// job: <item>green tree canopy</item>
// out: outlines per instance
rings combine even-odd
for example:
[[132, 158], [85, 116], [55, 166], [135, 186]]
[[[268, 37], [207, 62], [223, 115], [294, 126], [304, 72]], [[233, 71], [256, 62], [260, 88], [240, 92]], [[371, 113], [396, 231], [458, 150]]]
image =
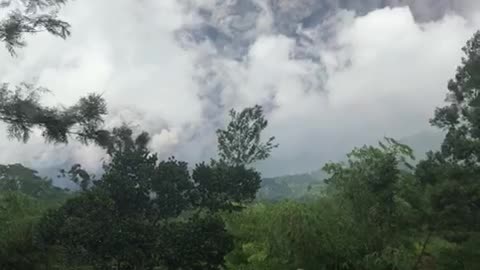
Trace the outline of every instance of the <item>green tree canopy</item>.
[[270, 137], [266, 142], [261, 142], [261, 133], [268, 126], [268, 121], [265, 119], [263, 110], [261, 106], [257, 105], [245, 109], [237, 113], [233, 108], [230, 112], [231, 119], [226, 129], [221, 129], [217, 130], [218, 142], [218, 150], [221, 161], [231, 165], [246, 165], [254, 163], [256, 161], [263, 160], [269, 157], [272, 150], [279, 145], [274, 143], [274, 137]]
[[190, 173], [187, 162], [179, 161], [172, 157], [167, 160], [158, 162], [157, 156], [148, 150], [149, 136], [145, 133], [134, 136], [132, 130], [126, 127], [113, 129], [108, 151], [111, 160], [104, 165], [105, 172], [101, 178], [85, 186], [85, 190], [81, 195], [66, 202], [64, 206], [47, 214], [41, 223], [40, 237], [44, 246], [59, 246], [66, 250], [72, 262], [90, 265], [100, 269], [109, 265], [116, 265], [124, 269], [142, 268], [151, 269], [155, 266], [163, 266], [169, 269], [216, 269], [224, 263], [224, 257], [233, 247], [231, 236], [227, 233], [223, 222], [218, 216], [219, 211], [241, 209], [244, 204], [252, 201], [260, 185], [260, 174], [252, 168], [247, 168], [243, 165], [233, 165], [220, 161], [197, 164]]
[[440, 221], [437, 227], [447, 230], [480, 231], [480, 168], [480, 37], [480, 32], [476, 32], [463, 49], [464, 55], [453, 79], [449, 81], [448, 86], [447, 105], [436, 110], [435, 115], [431, 122], [434, 126], [444, 129], [447, 133], [440, 152], [429, 153], [427, 159], [419, 164], [417, 171], [417, 175], [424, 184], [431, 189], [430, 196], [433, 207]]

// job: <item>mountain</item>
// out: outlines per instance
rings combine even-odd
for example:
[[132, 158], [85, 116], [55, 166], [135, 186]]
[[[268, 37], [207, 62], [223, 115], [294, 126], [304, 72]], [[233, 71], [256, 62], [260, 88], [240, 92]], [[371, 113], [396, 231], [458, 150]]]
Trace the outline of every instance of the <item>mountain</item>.
[[[318, 190], [323, 184], [323, 180], [329, 176], [320, 169], [311, 173], [296, 174], [262, 179], [262, 184], [257, 196], [258, 200], [276, 201], [284, 199], [300, 199]], [[433, 131], [424, 131], [398, 140], [398, 141], [411, 147], [414, 152], [417, 161], [426, 157], [425, 152], [439, 150], [444, 137], [443, 132]]]
[[50, 201], [61, 201], [69, 196], [69, 191], [53, 185], [51, 179], [40, 177], [36, 171], [19, 164], [12, 164], [10, 165], [0, 165], [0, 192], [18, 192], [33, 198]]
[[262, 184], [256, 199], [270, 201], [276, 201], [284, 199], [301, 199], [310, 192], [323, 185], [323, 180], [328, 176], [321, 170], [309, 173], [298, 174], [262, 179]]

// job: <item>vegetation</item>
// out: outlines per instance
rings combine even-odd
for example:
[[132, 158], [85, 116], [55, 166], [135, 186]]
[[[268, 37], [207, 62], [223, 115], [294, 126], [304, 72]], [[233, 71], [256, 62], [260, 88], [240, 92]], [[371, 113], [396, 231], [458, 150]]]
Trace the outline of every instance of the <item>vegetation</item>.
[[[0, 41], [4, 42], [5, 46], [12, 55], [15, 55], [16, 49], [26, 46], [26, 43], [23, 38], [25, 34], [34, 34], [40, 32], [46, 31], [53, 35], [66, 39], [70, 34], [70, 26], [68, 23], [57, 18], [56, 12], [61, 5], [65, 4], [68, 0], [19, 0], [20, 4], [25, 8], [21, 9], [12, 9], [2, 21], [0, 21]], [[6, 0], [1, 2], [0, 8], [9, 8], [12, 4], [12, 0]]]
[[291, 175], [262, 179], [261, 186], [257, 194], [257, 199], [261, 201], [279, 201], [287, 199], [302, 200], [312, 196], [316, 196], [318, 192], [320, 192], [325, 184], [324, 181], [327, 177], [326, 173], [322, 170], [321, 170], [310, 173]]
[[[147, 133], [136, 133], [126, 125], [108, 131], [102, 129], [106, 105], [101, 97], [94, 95], [81, 99], [77, 105], [67, 109], [43, 107], [39, 101], [41, 89], [25, 84], [11, 90], [7, 84], [0, 88], [0, 120], [8, 124], [9, 135], [27, 141], [32, 128], [41, 128], [47, 141], [66, 143], [72, 136], [86, 143], [92, 141], [105, 148], [108, 157], [103, 165], [104, 172], [99, 179], [89, 174], [78, 164], [63, 172], [79, 185], [79, 190], [74, 192], [54, 187], [49, 179], [39, 177], [35, 171], [18, 164], [0, 166], [0, 269], [28, 270], [69, 269], [228, 269], [235, 270], [264, 269], [427, 270], [436, 269], [471, 270], [480, 268], [480, 140], [480, 31], [464, 47], [465, 56], [453, 79], [448, 84], [448, 105], [437, 109], [431, 123], [446, 132], [441, 150], [428, 152], [424, 160], [416, 162], [411, 148], [391, 138], [385, 138], [376, 146], [364, 146], [353, 149], [343, 162], [325, 164], [322, 173], [307, 174], [299, 177], [263, 180], [254, 166], [255, 162], [268, 158], [277, 145], [272, 137], [262, 142], [262, 132], [268, 124], [261, 106], [256, 106], [237, 112], [232, 110], [227, 128], [218, 130], [218, 158], [189, 167], [187, 163], [173, 158], [161, 161], [148, 148], [150, 138]], [[69, 36], [69, 26], [52, 15], [34, 15], [42, 8], [52, 8], [66, 1], [29, 0], [24, 1], [29, 12], [24, 15], [16, 11], [0, 24], [0, 38], [11, 52], [24, 45], [21, 35], [44, 30], [62, 37]], [[285, 194], [295, 199], [282, 200]], [[307, 193], [295, 192], [307, 188]]]
[[[104, 164], [105, 174], [99, 179], [82, 176], [79, 181], [82, 191], [67, 200], [60, 207], [52, 207], [45, 212], [39, 210], [40, 219], [29, 225], [30, 229], [34, 224], [35, 229], [26, 236], [33, 246], [36, 254], [48, 254], [52, 250], [57, 252], [47, 257], [40, 256], [29, 259], [28, 269], [41, 269], [47, 265], [65, 268], [75, 266], [93, 267], [95, 269], [106, 269], [114, 266], [120, 269], [152, 269], [156, 267], [164, 267], [168, 269], [217, 269], [224, 264], [224, 257], [233, 247], [232, 236], [226, 230], [221, 213], [239, 211], [254, 199], [260, 185], [260, 173], [240, 162], [233, 164], [222, 159], [198, 164], [190, 171], [187, 164], [172, 158], [159, 162], [156, 155], [148, 151], [149, 135], [145, 133], [134, 136], [133, 131], [125, 126], [113, 130], [107, 153], [111, 156], [109, 162]], [[14, 191], [33, 190], [27, 195], [34, 197], [39, 193], [34, 189], [25, 187], [49, 183], [38, 179], [25, 178], [25, 180], [5, 181], [5, 187], [15, 186]], [[252, 162], [269, 155], [270, 149], [263, 149], [264, 153], [260, 156], [235, 150]], [[231, 129], [236, 134], [253, 131], [246, 129]], [[19, 179], [15, 174], [10, 173], [7, 179]], [[232, 116], [232, 122], [239, 121]], [[260, 137], [260, 133], [253, 136]]]
[[[48, 142], [63, 143], [68, 142], [69, 137], [73, 136], [83, 143], [93, 142], [105, 147], [109, 139], [109, 132], [102, 129], [103, 119], [107, 112], [105, 100], [98, 94], [91, 94], [80, 99], [76, 105], [66, 108], [47, 107], [42, 105], [40, 101], [41, 97], [48, 89], [25, 83], [13, 87], [4, 82], [0, 86], [0, 121], [7, 124], [10, 137], [24, 141], [28, 140], [33, 128], [41, 129], [44, 137]], [[67, 2], [67, 0], [19, 0], [19, 4], [25, 9], [10, 9], [6, 17], [0, 21], [0, 39], [12, 55], [16, 55], [16, 49], [24, 47], [26, 43], [24, 39], [24, 34], [33, 34], [46, 31], [51, 34], [66, 39], [70, 34], [70, 24], [57, 18], [57, 12], [59, 7]], [[0, 2], [0, 9], [9, 8], [12, 4], [11, 0]]]

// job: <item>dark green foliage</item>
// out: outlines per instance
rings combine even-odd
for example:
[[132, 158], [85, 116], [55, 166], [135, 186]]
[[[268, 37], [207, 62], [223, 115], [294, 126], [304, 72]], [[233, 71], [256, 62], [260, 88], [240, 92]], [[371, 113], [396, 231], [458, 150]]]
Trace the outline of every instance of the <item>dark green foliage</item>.
[[188, 170], [188, 164], [185, 162], [178, 161], [173, 158], [171, 158], [166, 161], [161, 161], [156, 169], [156, 176], [152, 183], [152, 190], [156, 195], [153, 201], [155, 211], [159, 218], [161, 219], [179, 215], [186, 209], [190, 209], [197, 198], [197, 196], [194, 183], [191, 181], [190, 174]]
[[326, 165], [326, 169], [330, 176], [326, 181], [329, 185], [318, 197], [302, 202], [283, 202], [272, 205], [259, 205], [240, 214], [227, 215], [228, 226], [236, 237], [236, 249], [227, 257], [229, 269], [377, 269], [381, 270], [400, 269], [412, 269], [418, 256], [414, 248], [417, 242], [415, 236], [423, 236], [422, 221], [423, 201], [417, 199], [418, 186], [407, 163], [412, 158], [410, 149], [388, 138], [385, 143], [380, 143], [380, 147], [364, 147], [352, 150], [346, 163], [334, 163]]
[[[109, 132], [100, 128], [103, 123], [103, 117], [107, 114], [105, 101], [101, 96], [94, 94], [82, 98], [74, 105], [67, 108], [47, 107], [41, 105], [40, 98], [47, 90], [30, 84], [24, 83], [12, 88], [4, 82], [0, 87], [0, 120], [8, 124], [8, 134], [13, 138], [26, 142], [29, 138], [33, 128], [39, 128], [47, 142], [67, 143], [71, 135], [83, 143], [94, 142], [103, 147], [107, 147], [110, 136]], [[4, 19], [0, 21], [0, 42], [4, 42], [6, 47], [13, 56], [16, 48], [25, 47], [24, 35], [46, 31], [55, 36], [66, 38], [70, 35], [70, 24], [58, 19], [56, 14], [61, 5], [65, 4], [68, 0], [17, 0], [24, 9], [12, 9]], [[10, 8], [12, 1], [2, 1], [0, 9]]]
[[39, 225], [39, 241], [43, 247], [58, 247], [64, 251], [69, 262], [74, 265], [89, 265], [97, 269], [114, 266], [118, 266], [122, 269], [151, 269], [156, 266], [163, 266], [169, 269], [219, 269], [224, 263], [224, 257], [233, 247], [232, 239], [225, 229], [224, 223], [216, 214], [221, 210], [233, 210], [240, 209], [247, 203], [253, 200], [260, 184], [260, 174], [242, 164], [230, 164], [223, 161], [197, 164], [190, 175], [187, 163], [172, 158], [158, 163], [157, 156], [148, 150], [149, 137], [146, 132], [134, 137], [132, 130], [126, 127], [113, 129], [106, 148], [111, 160], [104, 165], [105, 174], [94, 182], [78, 164], [67, 173], [83, 186], [84, 193], [68, 201], [60, 208], [47, 214]]
[[161, 229], [163, 236], [161, 239], [165, 241], [160, 249], [160, 253], [163, 254], [163, 264], [169, 269], [213, 270], [218, 269], [218, 266], [224, 264], [224, 257], [228, 251], [232, 250], [233, 246], [232, 236], [226, 230], [223, 220], [214, 216], [199, 217], [195, 216], [186, 222], [177, 222], [171, 223]]
[[91, 187], [92, 183], [94, 180], [94, 176], [90, 175], [87, 171], [83, 169], [81, 164], [74, 164], [67, 172], [65, 169], [61, 169], [59, 174], [58, 177], [66, 177], [73, 182], [79, 186], [81, 190], [85, 191]]
[[[457, 69], [454, 79], [450, 80], [448, 87], [449, 93], [446, 101], [450, 104], [436, 110], [435, 117], [430, 121], [433, 125], [443, 129], [447, 132], [441, 151], [429, 153], [426, 159], [419, 164], [416, 171], [417, 176], [423, 185], [431, 205], [431, 220], [433, 220], [431, 227], [444, 239], [458, 246], [455, 250], [462, 250], [469, 243], [472, 236], [480, 232], [480, 167], [478, 162], [480, 155], [480, 32], [476, 32], [463, 49], [465, 55], [462, 59], [462, 63]], [[449, 266], [453, 269], [475, 269], [465, 266], [470, 259], [462, 256], [457, 259], [457, 266]], [[447, 248], [446, 253], [451, 251]]]
[[413, 159], [412, 150], [406, 146], [387, 138], [388, 146], [380, 142], [380, 147], [366, 146], [354, 149], [351, 153], [347, 155], [349, 161], [346, 165], [339, 163], [327, 164], [324, 169], [327, 173], [332, 174], [330, 178], [326, 180], [341, 196], [353, 203], [352, 207], [360, 207], [355, 211], [358, 216], [367, 217], [373, 221], [388, 222], [398, 218], [396, 215], [396, 202], [401, 186], [408, 174], [411, 166], [406, 159]]
[[458, 67], [454, 79], [450, 80], [448, 87], [449, 93], [446, 100], [451, 104], [436, 110], [435, 117], [431, 120], [432, 124], [447, 131], [447, 135], [442, 146], [442, 155], [450, 159], [455, 162], [461, 162], [467, 165], [475, 165], [480, 155], [480, 94], [480, 32], [476, 32], [474, 36], [463, 49], [465, 56], [462, 60], [462, 64]]
[[261, 142], [261, 132], [266, 128], [268, 121], [264, 118], [262, 106], [257, 105], [256, 106], [247, 108], [240, 112], [239, 113], [232, 109], [230, 113], [231, 120], [226, 129], [224, 130], [221, 129], [217, 130], [219, 155], [221, 161], [230, 165], [248, 165], [258, 161], [263, 160], [269, 157], [272, 150], [278, 146], [278, 144], [274, 144], [274, 137], [270, 137], [265, 143]]
[[33, 128], [40, 128], [45, 139], [50, 142], [68, 143], [69, 136], [73, 136], [82, 142], [86, 143], [92, 141], [102, 146], [107, 144], [109, 137], [109, 132], [100, 129], [107, 111], [105, 102], [101, 96], [94, 94], [88, 96], [80, 99], [78, 103], [68, 108], [63, 108], [45, 107], [40, 104], [40, 97], [46, 90], [42, 88], [36, 88], [32, 85], [28, 84], [21, 84], [13, 89], [7, 84], [3, 84], [0, 88], [0, 121], [5, 122], [8, 126], [8, 132], [11, 137], [25, 141], [29, 139], [31, 133]]
[[[5, 43], [6, 47], [11, 54], [15, 56], [15, 49], [25, 47], [24, 34], [34, 34], [40, 32], [48, 32], [53, 35], [66, 39], [70, 34], [70, 26], [68, 23], [57, 18], [57, 11], [59, 6], [65, 4], [68, 0], [19, 0], [25, 7], [24, 11], [16, 9], [9, 12], [6, 18], [0, 21], [0, 41]], [[8, 8], [11, 4], [11, 0], [3, 1], [0, 8]]]
[[229, 165], [225, 163], [212, 161], [209, 165], [202, 163], [197, 165], [192, 174], [192, 178], [197, 185], [200, 198], [199, 204], [213, 211], [220, 210], [232, 210], [241, 208], [242, 204], [253, 200], [260, 186], [261, 176], [256, 170], [247, 168], [243, 165]]
[[[423, 204], [412, 194], [419, 186], [412, 174], [413, 172], [408, 160], [413, 160], [412, 150], [408, 147], [399, 143], [392, 139], [386, 138], [386, 143], [380, 143], [380, 147], [367, 146], [355, 149], [348, 156], [347, 164], [327, 164], [324, 170], [332, 175], [326, 181], [331, 189], [332, 195], [337, 198], [337, 202], [350, 210], [356, 229], [360, 230], [362, 236], [357, 236], [363, 241], [363, 250], [357, 250], [362, 254], [360, 258], [363, 264], [368, 265], [367, 269], [389, 269], [393, 267], [401, 267], [396, 263], [405, 264], [401, 268], [407, 269], [413, 265], [412, 259], [414, 254], [410, 250], [414, 243], [413, 238], [409, 239], [414, 231], [421, 234], [422, 230]], [[391, 256], [406, 256], [407, 261], [395, 262]]]
[[387, 247], [379, 252], [372, 252], [366, 242], [375, 230], [358, 224], [352, 217], [351, 209], [340, 204], [330, 197], [307, 202], [280, 202], [269, 205], [257, 205], [241, 213], [235, 213], [226, 217], [229, 230], [234, 234], [236, 243], [235, 248], [227, 257], [227, 263], [228, 269], [254, 270], [259, 269], [303, 269], [307, 270], [328, 269], [411, 269], [415, 260], [414, 253], [400, 246]]

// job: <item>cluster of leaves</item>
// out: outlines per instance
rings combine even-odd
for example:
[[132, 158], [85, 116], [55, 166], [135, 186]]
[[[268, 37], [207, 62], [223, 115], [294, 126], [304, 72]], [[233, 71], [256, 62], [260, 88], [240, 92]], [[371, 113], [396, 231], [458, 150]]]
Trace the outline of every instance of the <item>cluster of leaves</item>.
[[70, 34], [70, 25], [66, 22], [58, 19], [57, 12], [59, 7], [67, 2], [67, 0], [19, 0], [15, 1], [9, 0], [1, 2], [0, 8], [7, 8], [11, 9], [6, 18], [0, 21], [0, 41], [4, 43], [7, 49], [12, 55], [16, 55], [16, 49], [26, 46], [26, 43], [24, 39], [24, 34], [34, 34], [40, 32], [48, 32], [53, 35], [66, 39]]
[[107, 112], [105, 100], [101, 96], [94, 94], [88, 96], [80, 99], [78, 103], [68, 108], [45, 107], [40, 104], [40, 97], [46, 90], [42, 88], [37, 88], [30, 84], [25, 83], [11, 89], [7, 83], [0, 86], [0, 121], [5, 122], [8, 126], [8, 133], [13, 138], [25, 141], [29, 139], [33, 128], [38, 128], [42, 130], [42, 134], [48, 142], [67, 143], [70, 136], [74, 136], [80, 141], [85, 143], [92, 141], [103, 146], [108, 144], [109, 136], [109, 132], [101, 129], [104, 121], [103, 118]]
[[[134, 137], [133, 131], [127, 127], [113, 129], [108, 151], [111, 160], [103, 166], [105, 171], [100, 179], [93, 181], [87, 177], [79, 177], [89, 182], [81, 185], [84, 190], [82, 194], [66, 202], [62, 207], [51, 211], [43, 217], [39, 225], [38, 236], [41, 246], [47, 250], [53, 247], [64, 251], [68, 262], [72, 265], [88, 265], [100, 269], [114, 265], [124, 269], [153, 269], [153, 267], [162, 266], [168, 269], [216, 269], [224, 263], [224, 257], [233, 247], [232, 236], [226, 231], [223, 220], [217, 214], [224, 211], [229, 212], [242, 209], [245, 204], [253, 200], [260, 185], [260, 174], [245, 164], [230, 164], [220, 160], [197, 164], [190, 172], [187, 163], [179, 161], [174, 158], [159, 162], [157, 156], [148, 150], [149, 137], [146, 132]], [[74, 175], [81, 169], [77, 169], [69, 172]], [[233, 123], [239, 119], [232, 118]], [[250, 132], [249, 128], [242, 132]]]
[[261, 142], [261, 132], [265, 129], [269, 122], [264, 118], [262, 106], [257, 105], [253, 107], [245, 109], [239, 113], [232, 109], [230, 112], [230, 116], [232, 120], [224, 131], [221, 129], [217, 131], [218, 139], [218, 145], [220, 157], [222, 162], [232, 165], [244, 164], [248, 165], [258, 160], [263, 160], [268, 158], [271, 151], [279, 145], [274, 143], [275, 137], [271, 137], [264, 143]]
[[436, 110], [435, 117], [430, 121], [433, 125], [446, 130], [446, 136], [440, 152], [429, 152], [427, 158], [418, 165], [416, 174], [424, 188], [431, 207], [430, 219], [432, 220], [430, 227], [448, 243], [447, 248], [441, 249], [444, 255], [457, 259], [450, 263], [449, 269], [474, 269], [478, 267], [478, 263], [474, 255], [480, 244], [478, 237], [480, 233], [480, 147], [480, 32], [476, 32], [463, 49], [465, 55], [462, 59], [462, 63], [457, 69], [454, 79], [450, 80], [448, 87], [449, 93], [446, 100], [449, 104]]
[[226, 216], [228, 226], [236, 237], [237, 244], [235, 251], [228, 255], [228, 263], [231, 269], [406, 269], [412, 269], [416, 262], [415, 239], [407, 237], [413, 235], [415, 226], [421, 222], [418, 205], [413, 199], [415, 194], [410, 194], [411, 186], [415, 185], [412, 170], [402, 166], [411, 155], [411, 150], [407, 147], [387, 138], [387, 143], [381, 143], [380, 147], [364, 147], [356, 149], [351, 152], [347, 163], [333, 163], [325, 165], [325, 169], [331, 176], [327, 180], [326, 190], [320, 197], [302, 202], [286, 202], [269, 205], [259, 205], [241, 213]]
[[[50, 107], [43, 106], [40, 102], [41, 97], [49, 90], [26, 83], [12, 87], [7, 83], [1, 83], [0, 88], [0, 120], [8, 125], [8, 133], [10, 137], [24, 141], [28, 140], [34, 128], [39, 128], [42, 132], [43, 137], [49, 142], [66, 143], [71, 135], [83, 143], [94, 142], [103, 147], [107, 147], [110, 133], [102, 129], [103, 119], [107, 112], [105, 100], [100, 95], [92, 94], [82, 98], [74, 105], [68, 108]], [[26, 43], [24, 39], [24, 34], [31, 34], [45, 31], [65, 39], [70, 35], [70, 24], [57, 18], [57, 11], [68, 0], [6, 0], [1, 2], [0, 9], [8, 9], [7, 16], [0, 21], [0, 39], [12, 55], [16, 55], [16, 49], [24, 47]]]

